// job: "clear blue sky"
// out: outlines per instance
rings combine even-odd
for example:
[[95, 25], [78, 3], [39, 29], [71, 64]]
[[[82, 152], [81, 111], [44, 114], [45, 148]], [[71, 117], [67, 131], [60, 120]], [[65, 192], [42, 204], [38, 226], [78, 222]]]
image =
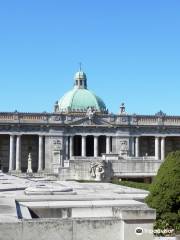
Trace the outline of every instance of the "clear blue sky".
[[87, 73], [88, 81], [88, 87], [103, 99], [111, 112], [117, 113], [121, 102], [125, 102], [128, 113], [147, 114], [153, 114], [161, 109], [168, 114], [180, 115], [180, 0], [27, 0], [0, 0], [0, 82], [1, 86], [0, 99], [0, 111], [17, 111], [32, 112], [52, 111], [54, 102], [73, 86], [73, 75], [78, 69], [78, 62], [83, 62], [83, 70]]

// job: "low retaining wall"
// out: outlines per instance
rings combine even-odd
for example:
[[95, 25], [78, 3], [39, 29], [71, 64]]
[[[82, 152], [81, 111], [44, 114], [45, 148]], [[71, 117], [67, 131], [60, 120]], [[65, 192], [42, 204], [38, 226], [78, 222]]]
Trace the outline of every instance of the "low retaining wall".
[[[120, 177], [118, 178], [125, 177], [152, 177], [156, 175], [159, 168], [162, 162], [162, 161], [157, 160], [127, 159], [129, 160], [121, 159], [119, 160], [104, 160], [105, 164], [104, 181], [108, 181], [113, 177]], [[100, 160], [92, 160], [82, 159], [76, 160], [70, 160], [70, 163], [69, 168], [59, 168], [59, 176], [61, 180], [71, 179], [82, 180], [93, 180], [93, 179], [90, 173], [90, 166], [91, 162], [95, 162]]]
[[[49, 239], [58, 240], [82, 240], [86, 239], [91, 240], [147, 240], [153, 240], [153, 236], [150, 234], [136, 235], [134, 228], [139, 224], [131, 222], [130, 225], [126, 222], [122, 222], [121, 220], [117, 219], [102, 219], [90, 220], [86, 219], [80, 220], [76, 220], [42, 219], [38, 219], [34, 220], [24, 220], [16, 222], [6, 222], [0, 223], [0, 240], [30, 240], [34, 239], [43, 240], [51, 240]], [[149, 228], [149, 223], [144, 222], [144, 227], [148, 226]]]

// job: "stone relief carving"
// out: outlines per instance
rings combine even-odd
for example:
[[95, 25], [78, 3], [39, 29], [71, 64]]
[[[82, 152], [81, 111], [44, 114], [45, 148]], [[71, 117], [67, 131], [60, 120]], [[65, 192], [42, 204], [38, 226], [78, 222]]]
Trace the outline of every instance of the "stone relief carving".
[[53, 151], [58, 151], [62, 150], [62, 141], [59, 139], [53, 139]]
[[72, 116], [68, 115], [66, 117], [66, 121], [72, 121]]
[[52, 140], [52, 150], [53, 166], [53, 171], [54, 173], [58, 173], [60, 167], [63, 167], [63, 163], [62, 148], [63, 147], [62, 144], [62, 139], [56, 138], [58, 139], [54, 138]]
[[105, 166], [103, 161], [99, 161], [97, 162], [91, 162], [90, 165], [90, 171], [91, 177], [95, 179], [97, 181], [102, 181], [104, 178]]
[[62, 117], [60, 116], [54, 116], [53, 119], [55, 121], [61, 121], [62, 119]]
[[128, 141], [124, 140], [121, 140], [120, 143], [120, 155], [123, 156], [127, 156], [128, 154], [128, 149], [129, 151], [128, 147], [129, 149], [128, 145]]
[[121, 120], [122, 118], [122, 122], [128, 122], [128, 118], [126, 117], [122, 117]]
[[137, 124], [138, 120], [136, 116], [134, 114], [131, 121], [132, 121], [132, 124]]

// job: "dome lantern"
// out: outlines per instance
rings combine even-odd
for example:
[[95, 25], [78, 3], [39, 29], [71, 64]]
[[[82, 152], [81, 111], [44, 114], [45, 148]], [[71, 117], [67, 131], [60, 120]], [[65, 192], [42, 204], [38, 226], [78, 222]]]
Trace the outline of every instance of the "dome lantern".
[[79, 63], [79, 71], [75, 73], [74, 79], [75, 81], [75, 85], [74, 83], [75, 88], [82, 89], [87, 89], [87, 79], [86, 75], [82, 70], [82, 63]]
[[87, 89], [87, 79], [86, 75], [83, 71], [80, 71], [76, 72], [76, 73], [74, 77], [75, 82], [74, 86], [77, 88], [82, 89]]

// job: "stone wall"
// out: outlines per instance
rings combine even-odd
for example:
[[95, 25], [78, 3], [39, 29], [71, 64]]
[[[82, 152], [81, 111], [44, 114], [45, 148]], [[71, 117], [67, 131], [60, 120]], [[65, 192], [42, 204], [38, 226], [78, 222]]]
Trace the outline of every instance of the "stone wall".
[[49, 239], [58, 240], [82, 240], [86, 239], [91, 240], [136, 240], [153, 240], [153, 236], [150, 234], [143, 234], [140, 236], [135, 234], [135, 230], [136, 226], [142, 226], [148, 229], [152, 229], [152, 224], [147, 225], [146, 223], [131, 223], [127, 221], [125, 222], [118, 219], [102, 219], [73, 219], [66, 220], [54, 219], [53, 220], [49, 219], [24, 220], [15, 222], [8, 222], [0, 223], [0, 240], [30, 240], [34, 239], [43, 240], [51, 240]]
[[[132, 159], [128, 159], [110, 160], [111, 161], [105, 160], [104, 162], [105, 164], [104, 181], [108, 181], [113, 177], [138, 177], [142, 178], [146, 176], [151, 176], [149, 177], [155, 176], [162, 162], [163, 161], [153, 160], [145, 160], [141, 159], [131, 158]], [[76, 160], [71, 160], [70, 163], [70, 167], [68, 168], [59, 168], [59, 178], [62, 180], [70, 179], [81, 180], [96, 180], [91, 175], [90, 171], [91, 167], [91, 162], [97, 162], [102, 160], [100, 159], [80, 159]]]

